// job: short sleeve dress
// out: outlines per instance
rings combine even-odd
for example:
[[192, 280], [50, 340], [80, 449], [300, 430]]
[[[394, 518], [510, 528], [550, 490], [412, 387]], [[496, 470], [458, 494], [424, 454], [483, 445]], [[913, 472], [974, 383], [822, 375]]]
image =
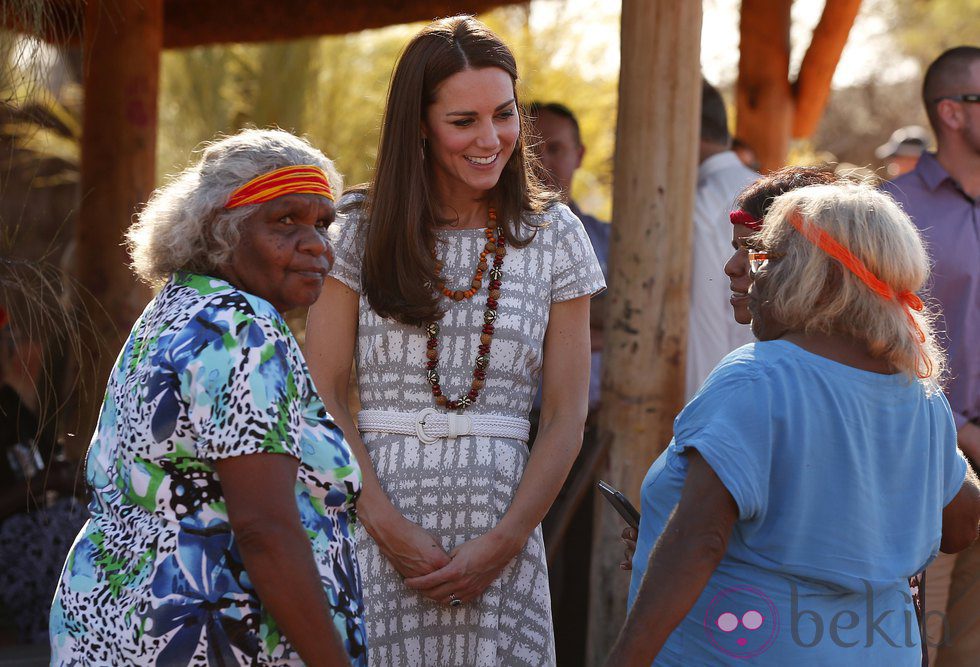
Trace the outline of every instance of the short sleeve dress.
[[215, 460], [257, 453], [281, 453], [301, 460], [294, 494], [339, 634], [355, 666], [367, 664], [361, 583], [351, 531], [362, 477], [339, 428], [332, 422], [316, 392], [301, 352], [280, 314], [268, 303], [213, 277], [179, 273], [153, 299], [135, 325], [114, 367], [86, 464], [87, 480], [92, 489], [91, 520], [83, 527], [67, 559], [50, 614], [52, 665], [302, 665], [300, 658], [262, 604], [243, 565], [214, 466]]
[[[453, 609], [435, 603], [408, 588], [365, 530], [357, 531], [358, 551], [365, 583], [365, 602], [371, 665], [547, 666], [556, 663], [546, 561], [540, 526], [524, 548], [480, 598]], [[552, 303], [600, 292], [605, 286], [600, 266], [580, 220], [559, 203], [541, 215], [528, 215], [526, 222], [538, 228], [533, 240], [523, 248], [508, 247], [485, 387], [466, 413], [526, 418], [541, 377], [544, 339]], [[385, 491], [399, 511], [437, 537], [448, 551], [489, 531], [504, 516], [520, 483], [528, 457], [527, 442], [514, 439], [466, 436], [425, 445], [415, 437], [366, 431], [361, 435]], [[360, 294], [356, 363], [362, 409], [411, 412], [435, 406], [425, 375], [426, 336], [422, 329], [379, 317], [369, 305], [361, 287], [360, 268], [363, 255], [363, 228], [356, 212], [335, 224], [331, 230], [336, 260], [332, 276]], [[483, 322], [487, 285], [471, 300], [449, 303], [440, 327], [440, 373], [443, 392], [453, 399], [468, 392]], [[485, 241], [484, 229], [439, 229], [436, 255], [444, 263], [442, 273], [448, 288], [469, 284]]]

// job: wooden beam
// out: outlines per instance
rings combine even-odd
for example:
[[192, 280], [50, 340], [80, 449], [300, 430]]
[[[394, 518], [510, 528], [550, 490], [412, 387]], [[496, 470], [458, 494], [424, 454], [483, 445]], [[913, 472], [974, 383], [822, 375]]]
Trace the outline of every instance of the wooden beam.
[[789, 79], [791, 0], [743, 0], [741, 8], [740, 33], [740, 55], [736, 102], [736, 135], [755, 150], [763, 171], [769, 171], [783, 166], [788, 150], [793, 117], [794, 103]]
[[374, 0], [275, 0], [166, 0], [164, 48], [177, 48], [227, 42], [260, 42], [345, 33], [437, 18], [462, 13], [479, 13], [506, 4], [516, 4], [516, 0], [412, 0], [396, 2], [381, 2]]
[[162, 38], [163, 0], [120, 2], [116, 0], [88, 0], [83, 48], [85, 97], [81, 154], [81, 195], [73, 270], [87, 293], [89, 309], [100, 325], [101, 337], [89, 343], [102, 354], [95, 368], [81, 368], [85, 386], [95, 389], [82, 399], [79, 416], [84, 429], [79, 435], [87, 438], [94, 414], [101, 401], [110, 367], [132, 325], [150, 296], [149, 290], [137, 282], [128, 266], [130, 259], [122, 245], [124, 233], [138, 207], [147, 200], [154, 187], [158, 83]]
[[827, 102], [834, 73], [861, 5], [861, 0], [827, 0], [820, 20], [814, 31], [810, 44], [803, 60], [793, 90], [795, 105], [792, 133], [793, 138], [807, 138], [815, 132]]
[[[600, 439], [610, 451], [602, 476], [636, 502], [645, 471], [671, 439], [673, 418], [683, 406], [691, 253], [680, 251], [689, 248], [696, 181], [701, 88], [699, 69], [701, 3], [670, 0], [623, 0], [620, 84], [614, 171], [614, 198], [607, 322], [604, 353]], [[619, 535], [624, 525], [597, 493], [590, 587], [588, 665], [601, 664], [624, 621], [629, 577], [618, 567], [623, 555]]]
[[[528, 0], [187, 0], [163, 0], [164, 14], [163, 48], [180, 48], [223, 43], [276, 41], [354, 32], [391, 25], [422, 21], [462, 13], [481, 13], [500, 6], [524, 3]], [[57, 43], [77, 43], [86, 5], [80, 0], [42, 0], [50, 20], [38, 26], [17, 16], [0, 15], [4, 27], [38, 36], [46, 41]], [[140, 4], [134, 0], [124, 0], [118, 4]], [[75, 30], [63, 28], [75, 25]]]

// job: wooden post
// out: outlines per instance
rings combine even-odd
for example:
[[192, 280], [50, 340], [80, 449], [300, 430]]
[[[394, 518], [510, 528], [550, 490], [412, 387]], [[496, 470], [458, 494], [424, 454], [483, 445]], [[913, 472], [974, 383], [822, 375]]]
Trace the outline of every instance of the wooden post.
[[[690, 274], [690, 244], [697, 164], [701, 88], [699, 68], [701, 3], [670, 0], [623, 0], [621, 62], [614, 181], [614, 200], [602, 407], [599, 438], [609, 446], [609, 459], [600, 474], [639, 505], [639, 487], [647, 469], [671, 439], [673, 419], [683, 405]], [[596, 501], [590, 589], [588, 664], [600, 665], [624, 622], [629, 576], [619, 568], [623, 551], [619, 536], [624, 525], [600, 496]]]
[[84, 30], [84, 106], [81, 160], [81, 197], [73, 269], [87, 295], [82, 298], [99, 324], [98, 339], [87, 342], [100, 355], [93, 368], [82, 360], [81, 376], [86, 395], [80, 396], [78, 441], [75, 451], [87, 444], [112, 363], [135, 320], [151, 293], [136, 280], [128, 265], [129, 257], [122, 245], [123, 235], [139, 205], [147, 200], [155, 184], [158, 82], [163, 34], [163, 0], [141, 0], [137, 2], [110, 0], [88, 0]]

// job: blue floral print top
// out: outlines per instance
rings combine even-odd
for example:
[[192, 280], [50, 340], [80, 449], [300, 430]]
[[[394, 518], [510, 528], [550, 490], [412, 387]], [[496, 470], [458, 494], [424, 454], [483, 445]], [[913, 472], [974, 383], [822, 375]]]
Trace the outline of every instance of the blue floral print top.
[[361, 473], [339, 428], [333, 423], [318, 395], [298, 346], [279, 313], [269, 303], [213, 277], [178, 272], [148, 306], [135, 325], [115, 365], [86, 462], [87, 480], [92, 489], [91, 520], [83, 527], [67, 559], [51, 612], [52, 665], [284, 665], [303, 664], [258, 598], [241, 560], [213, 463], [218, 459], [260, 453], [286, 454], [301, 460], [294, 493], [339, 633], [354, 665], [367, 665], [361, 582], [353, 543], [354, 501], [360, 491]]

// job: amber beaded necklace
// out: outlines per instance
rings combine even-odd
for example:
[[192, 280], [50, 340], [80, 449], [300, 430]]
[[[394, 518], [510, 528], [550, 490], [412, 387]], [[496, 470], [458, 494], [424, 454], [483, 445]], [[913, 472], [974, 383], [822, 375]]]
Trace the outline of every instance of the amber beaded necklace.
[[443, 393], [438, 372], [438, 345], [439, 323], [432, 321], [425, 327], [428, 335], [426, 355], [426, 378], [431, 386], [431, 391], [437, 405], [452, 410], [462, 410], [473, 404], [484, 386], [490, 359], [490, 352], [502, 282], [502, 266], [506, 251], [506, 238], [501, 227], [496, 227], [496, 212], [491, 208], [489, 212], [489, 222], [485, 231], [487, 240], [483, 249], [469, 290], [448, 290], [439, 275], [443, 265], [436, 261], [437, 284], [441, 292], [449, 298], [458, 301], [471, 298], [481, 289], [483, 273], [488, 269], [487, 256], [493, 252], [492, 268], [488, 271], [490, 280], [478, 355], [475, 362], [470, 390], [466, 394], [455, 400], [448, 399]]
[[437, 286], [443, 295], [455, 301], [460, 301], [472, 298], [479, 290], [482, 285], [483, 274], [487, 269], [487, 255], [500, 247], [499, 240], [503, 236], [498, 232], [498, 243], [494, 244], [494, 229], [496, 225], [496, 214], [494, 209], [490, 208], [488, 216], [489, 221], [485, 231], [487, 242], [480, 254], [474, 276], [469, 289], [465, 290], [449, 290], [440, 276], [442, 264], [436, 259], [436, 272]]

